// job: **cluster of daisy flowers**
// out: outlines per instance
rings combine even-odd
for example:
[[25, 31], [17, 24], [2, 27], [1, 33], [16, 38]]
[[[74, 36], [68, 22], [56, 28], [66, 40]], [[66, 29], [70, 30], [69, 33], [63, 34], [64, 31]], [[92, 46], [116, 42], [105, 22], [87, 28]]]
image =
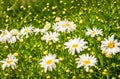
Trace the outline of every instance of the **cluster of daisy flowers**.
[[[47, 44], [48, 43], [51, 41], [54, 43], [57, 43], [55, 42], [59, 41], [59, 37], [61, 33], [68, 33], [72, 32], [77, 29], [75, 28], [77, 27], [75, 23], [71, 21], [66, 20], [60, 21], [57, 17], [56, 24], [55, 22], [52, 28], [51, 27], [51, 23], [47, 22], [46, 23], [44, 27], [42, 29], [38, 28], [34, 28], [34, 27], [30, 25], [29, 27], [23, 27], [19, 32], [17, 29], [13, 29], [9, 32], [8, 30], [1, 30], [0, 38], [0, 42], [2, 42], [15, 43], [17, 39], [18, 40], [24, 37], [28, 38], [30, 34], [35, 33], [35, 35], [38, 35], [39, 33], [43, 35], [42, 38], [42, 40], [45, 40]], [[84, 40], [86, 39], [77, 38], [73, 38], [64, 43], [65, 49], [68, 49], [69, 54], [74, 55], [77, 53], [81, 53], [83, 51], [88, 48], [88, 42]], [[108, 36], [108, 40], [106, 37], [102, 42], [101, 40], [101, 50], [105, 52], [105, 54], [109, 55], [113, 54], [114, 55], [120, 52], [120, 42], [118, 42], [117, 38], [116, 40], [114, 35], [110, 36]], [[77, 64], [76, 68], [84, 67], [85, 71], [88, 72], [90, 67], [94, 66], [95, 68], [98, 61], [96, 57], [87, 53], [81, 55], [77, 58], [75, 59]], [[40, 64], [43, 69], [44, 67], [44, 72], [51, 71], [56, 68], [56, 63], [59, 63], [59, 59], [57, 59], [56, 54], [49, 54], [45, 56], [40, 60]], [[2, 67], [3, 71], [6, 67], [12, 67], [13, 70], [18, 60], [14, 55], [10, 54], [9, 54], [7, 58], [3, 60], [0, 61], [2, 63], [3, 63]], [[102, 37], [103, 33], [102, 29], [92, 28], [93, 29], [89, 28], [87, 29], [85, 34], [91, 37], [94, 37], [100, 35], [101, 35]], [[55, 31], [49, 31], [49, 29], [53, 29]]]

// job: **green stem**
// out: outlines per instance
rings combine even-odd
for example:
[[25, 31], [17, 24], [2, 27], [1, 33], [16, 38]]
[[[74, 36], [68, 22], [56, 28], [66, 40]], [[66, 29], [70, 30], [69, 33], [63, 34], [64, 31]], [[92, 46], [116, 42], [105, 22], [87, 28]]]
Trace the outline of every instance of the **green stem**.
[[16, 0], [14, 4], [9, 8], [12, 9], [16, 6], [16, 5], [18, 1], [19, 0]]
[[15, 71], [13, 71], [15, 70], [11, 68], [12, 71], [14, 75], [14, 78], [17, 78], [16, 75]]

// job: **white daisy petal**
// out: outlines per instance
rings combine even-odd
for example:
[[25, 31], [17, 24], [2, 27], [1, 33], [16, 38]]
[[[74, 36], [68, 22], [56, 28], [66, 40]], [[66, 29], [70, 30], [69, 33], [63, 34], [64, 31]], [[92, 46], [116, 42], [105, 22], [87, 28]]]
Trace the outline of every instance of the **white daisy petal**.
[[26, 38], [29, 37], [29, 34], [33, 33], [33, 26], [31, 24], [30, 26], [24, 27], [20, 30], [20, 33], [21, 37], [27, 36], [26, 37]]
[[108, 39], [106, 39], [102, 41], [101, 42], [101, 50], [104, 50], [106, 54], [111, 54], [115, 55], [116, 53], [120, 52], [120, 47], [119, 49], [120, 43], [119, 41], [118, 43], [116, 39], [114, 39], [114, 35], [110, 36], [109, 35]]
[[104, 35], [102, 33], [102, 29], [93, 28], [91, 29], [88, 28], [86, 32], [86, 35], [88, 35], [92, 37], [98, 36], [99, 35]]
[[0, 35], [0, 42], [6, 42], [12, 37], [11, 33], [7, 30], [2, 31], [4, 30], [0, 31], [2, 32]]
[[3, 71], [6, 67], [10, 67], [11, 66], [13, 70], [14, 68], [15, 67], [18, 60], [19, 59], [15, 59], [17, 58], [13, 56], [15, 55], [10, 54], [7, 56], [9, 57], [4, 60], [0, 61], [2, 63], [3, 63], [2, 67]]
[[59, 34], [55, 32], [46, 32], [45, 36], [44, 34], [43, 37], [46, 41], [47, 44], [49, 41], [53, 41], [54, 43], [58, 41], [59, 39], [58, 38]]
[[68, 33], [73, 31], [76, 30], [76, 24], [74, 24], [74, 22], [69, 21], [65, 20], [64, 21], [60, 21], [54, 24], [54, 25], [53, 29], [58, 32], [68, 32]]
[[75, 39], [71, 39], [67, 42], [65, 42], [64, 46], [65, 44], [65, 49], [69, 49], [67, 50], [71, 53], [70, 54], [74, 55], [76, 50], [77, 53], [79, 53], [88, 47], [84, 46], [88, 43], [85, 41], [83, 40], [85, 39], [73, 38]]
[[56, 55], [54, 54], [55, 55], [50, 54], [46, 55], [43, 59], [42, 58], [40, 64], [42, 68], [43, 66], [44, 70], [45, 73], [48, 71], [46, 70], [51, 71], [55, 68], [56, 68], [56, 64], [54, 64], [60, 62], [58, 61], [60, 60], [56, 59]]
[[77, 61], [77, 68], [79, 68], [83, 66], [84, 66], [84, 68], [86, 71], [87, 73], [89, 71], [89, 67], [94, 66], [96, 65], [97, 61], [95, 57], [91, 55], [87, 54], [82, 54], [84, 55], [80, 55], [80, 57], [76, 59]]

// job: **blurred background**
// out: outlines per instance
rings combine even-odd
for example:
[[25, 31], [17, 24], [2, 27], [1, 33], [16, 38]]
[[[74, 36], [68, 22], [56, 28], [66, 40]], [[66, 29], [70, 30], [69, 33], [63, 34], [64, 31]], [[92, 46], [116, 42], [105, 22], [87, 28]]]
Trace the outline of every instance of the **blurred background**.
[[[36, 27], [44, 27], [42, 26], [46, 21], [53, 22], [56, 17], [60, 17], [63, 19], [68, 18], [66, 19], [71, 20], [75, 22], [76, 23], [82, 23], [82, 21], [83, 21], [90, 26], [91, 26], [96, 23], [98, 26], [102, 24], [108, 24], [105, 26], [119, 26], [120, 18], [119, 20], [120, 12], [120, 4], [119, 0], [0, 0], [0, 28], [3, 29], [10, 29], [11, 27], [14, 28], [18, 28], [18, 29], [28, 24], [31, 24], [35, 26]], [[99, 21], [99, 22], [95, 22], [95, 20]], [[101, 23], [99, 23], [100, 21]], [[112, 25], [109, 25], [110, 24]]]

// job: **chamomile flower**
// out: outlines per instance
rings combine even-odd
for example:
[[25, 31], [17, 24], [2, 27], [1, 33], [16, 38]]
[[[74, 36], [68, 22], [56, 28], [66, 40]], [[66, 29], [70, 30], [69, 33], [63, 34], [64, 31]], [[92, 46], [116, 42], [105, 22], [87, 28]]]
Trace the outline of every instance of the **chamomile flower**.
[[13, 35], [11, 36], [15, 36], [18, 40], [19, 38], [19, 31], [17, 29], [13, 29], [9, 32]]
[[19, 40], [19, 31], [16, 29], [12, 29], [10, 32], [12, 36], [11, 37], [8, 41], [10, 43], [15, 43], [18, 38]]
[[79, 58], [75, 59], [77, 60], [77, 68], [81, 68], [80, 67], [84, 66], [85, 71], [88, 72], [89, 71], [89, 67], [94, 66], [96, 66], [97, 60], [98, 59], [94, 58], [96, 57], [88, 54], [82, 54], [84, 55], [80, 55]]
[[2, 63], [3, 63], [2, 67], [3, 71], [6, 67], [10, 67], [10, 65], [13, 70], [14, 68], [15, 67], [18, 60], [19, 59], [15, 59], [17, 58], [13, 56], [15, 55], [9, 54], [7, 58], [3, 60], [0, 61]]
[[15, 43], [17, 41], [16, 37], [12, 36], [8, 41], [8, 43]]
[[56, 59], [56, 55], [55, 54], [51, 55], [53, 54], [49, 54], [47, 55], [41, 59], [41, 60], [40, 64], [43, 69], [44, 67], [44, 71], [46, 74], [47, 70], [50, 71], [51, 71], [56, 67], [56, 63], [60, 62], [58, 61], [60, 60]]
[[59, 39], [58, 38], [59, 34], [55, 32], [49, 32], [45, 33], [46, 34], [42, 37], [46, 40], [47, 44], [49, 41], [53, 41], [54, 43], [58, 41]]
[[55, 20], [55, 22], [59, 22], [61, 18], [60, 17], [56, 17]]
[[101, 50], [104, 50], [106, 54], [111, 54], [115, 55], [116, 53], [120, 52], [120, 41], [119, 43], [117, 39], [114, 39], [114, 35], [110, 36], [109, 35], [108, 39], [103, 40], [101, 43]]
[[62, 32], [68, 32], [68, 33], [73, 31], [76, 30], [76, 24], [73, 23], [75, 22], [65, 20], [64, 21], [60, 21], [55, 23], [53, 28], [55, 31]]
[[51, 25], [51, 23], [47, 22], [46, 22], [45, 26], [41, 29], [40, 30], [41, 33], [45, 33], [50, 29]]
[[24, 36], [29, 37], [29, 34], [33, 33], [33, 27], [31, 25], [27, 27], [23, 27], [20, 31], [20, 35], [23, 37]]
[[91, 36], [92, 37], [93, 37], [100, 35], [104, 35], [102, 33], [102, 29], [93, 28], [91, 29], [88, 28], [86, 34], [87, 35]]
[[70, 54], [74, 55], [76, 50], [77, 53], [79, 53], [88, 47], [86, 46], [87, 42], [83, 40], [85, 39], [74, 38], [75, 39], [71, 39], [67, 42], [65, 42], [64, 46], [65, 44], [65, 48], [67, 48]]
[[37, 28], [36, 28], [32, 31], [35, 32], [35, 36], [36, 35], [41, 32], [41, 29]]
[[4, 42], [8, 41], [11, 37], [12, 36], [10, 32], [7, 30], [1, 30], [2, 33], [0, 35], [0, 42]]

